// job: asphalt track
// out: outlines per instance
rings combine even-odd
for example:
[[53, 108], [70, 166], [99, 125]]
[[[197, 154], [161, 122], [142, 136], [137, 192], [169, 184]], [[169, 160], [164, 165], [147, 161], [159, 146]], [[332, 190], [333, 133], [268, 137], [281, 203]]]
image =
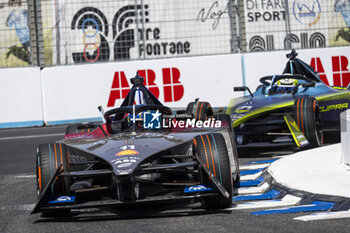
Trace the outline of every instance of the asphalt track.
[[[305, 213], [269, 215], [256, 216], [251, 214], [252, 210], [227, 210], [211, 212], [200, 209], [199, 203], [180, 208], [180, 206], [150, 206], [141, 208], [117, 210], [113, 209], [74, 211], [70, 217], [52, 219], [42, 218], [40, 214], [30, 215], [30, 211], [36, 201], [35, 184], [35, 153], [37, 144], [52, 142], [61, 139], [64, 131], [64, 127], [54, 127], [33, 128], [21, 129], [6, 129], [0, 130], [0, 162], [1, 166], [0, 173], [0, 232], [79, 232], [184, 232], [263, 232], [349, 232], [350, 219], [339, 219], [303, 222], [292, 219], [306, 214]], [[240, 163], [260, 159], [267, 159], [277, 154], [274, 153], [258, 153], [253, 156], [246, 156], [240, 159]]]

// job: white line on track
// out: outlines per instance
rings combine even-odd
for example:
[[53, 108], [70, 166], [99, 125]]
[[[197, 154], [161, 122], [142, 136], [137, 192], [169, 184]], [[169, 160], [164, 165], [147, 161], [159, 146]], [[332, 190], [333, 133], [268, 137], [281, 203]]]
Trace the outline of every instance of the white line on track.
[[235, 207], [229, 208], [233, 210], [242, 209], [248, 209], [265, 208], [269, 208], [280, 207], [291, 206], [295, 205], [299, 202], [301, 198], [291, 195], [287, 195], [280, 200], [276, 200], [258, 201], [248, 202], [240, 204], [237, 204]]
[[252, 170], [257, 169], [266, 168], [270, 165], [268, 164], [253, 164], [251, 165], [243, 165], [239, 166], [240, 170]]
[[18, 178], [34, 178], [37, 176], [35, 175], [18, 175], [14, 177]]
[[54, 134], [49, 134], [33, 135], [22, 136], [8, 137], [2, 137], [1, 136], [0, 141], [5, 140], [11, 140], [28, 139], [34, 138], [51, 137], [64, 136], [64, 134], [62, 133], [58, 133]]
[[269, 188], [269, 184], [265, 182], [265, 183], [258, 187], [250, 187], [248, 188], [244, 187], [236, 189], [234, 189], [234, 194], [243, 195], [248, 194], [252, 194], [263, 193]]
[[10, 205], [2, 206], [0, 209], [3, 210], [23, 210], [30, 211], [34, 208], [35, 204], [25, 204], [23, 205]]
[[350, 218], [350, 211], [348, 210], [349, 211], [344, 211], [326, 212], [322, 212], [309, 215], [302, 216], [298, 217], [295, 217], [294, 220], [308, 221], [319, 220], [338, 219], [346, 218]]
[[255, 174], [249, 175], [243, 175], [240, 177], [240, 181], [256, 180], [256, 179], [262, 175], [262, 171], [259, 172]]

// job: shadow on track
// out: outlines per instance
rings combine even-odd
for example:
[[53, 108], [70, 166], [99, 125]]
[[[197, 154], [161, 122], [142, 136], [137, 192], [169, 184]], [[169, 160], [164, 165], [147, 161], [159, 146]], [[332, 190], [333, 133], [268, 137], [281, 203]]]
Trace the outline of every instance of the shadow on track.
[[[268, 159], [277, 156], [283, 156], [295, 153], [305, 149], [301, 149], [295, 146], [290, 146], [292, 147], [285, 147], [263, 148], [250, 148], [238, 149], [238, 157], [241, 159], [250, 159], [254, 158], [259, 159]], [[338, 132], [325, 132], [324, 135], [324, 142], [323, 146], [331, 145], [332, 144], [339, 143], [340, 141], [340, 133]]]
[[39, 223], [56, 222], [89, 222], [119, 220], [141, 219], [154, 218], [167, 218], [189, 216], [209, 215], [216, 214], [231, 214], [232, 210], [206, 210], [200, 207], [200, 205], [192, 205], [191, 209], [189, 205], [184, 208], [180, 208], [177, 204], [176, 209], [172, 208], [171, 205], [161, 206], [154, 206], [145, 208], [145, 206], [141, 207], [125, 207], [117, 209], [113, 208], [90, 209], [82, 211], [83, 210], [72, 210], [71, 214], [67, 216], [63, 217], [58, 217], [44, 218], [42, 217], [34, 222], [35, 224]]

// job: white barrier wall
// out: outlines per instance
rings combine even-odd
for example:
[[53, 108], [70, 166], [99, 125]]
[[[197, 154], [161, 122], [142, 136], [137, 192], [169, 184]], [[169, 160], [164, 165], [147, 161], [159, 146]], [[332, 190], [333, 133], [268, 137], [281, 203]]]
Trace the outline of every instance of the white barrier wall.
[[341, 163], [345, 164], [350, 166], [350, 156], [349, 152], [350, 138], [350, 110], [347, 110], [340, 113], [341, 133]]
[[46, 124], [57, 124], [69, 122], [73, 120], [90, 119], [95, 119], [99, 117], [97, 106], [101, 105], [106, 109], [117, 107], [121, 104], [129, 89], [131, 87], [130, 78], [134, 77], [137, 71], [147, 79], [147, 85], [150, 89], [161, 102], [170, 107], [174, 107], [185, 108], [189, 102], [193, 101], [198, 97], [203, 101], [208, 101], [215, 107], [222, 107], [227, 106], [229, 99], [235, 96], [240, 96], [242, 93], [233, 93], [233, 86], [241, 86], [243, 82], [241, 64], [241, 55], [222, 55], [218, 56], [198, 57], [172, 59], [106, 63], [102, 64], [71, 66], [45, 68], [42, 73], [44, 96], [44, 116]]
[[[204, 101], [210, 102], [213, 107], [226, 107], [230, 99], [243, 94], [232, 91], [233, 86], [247, 85], [253, 92], [259, 84], [259, 78], [266, 75], [282, 73], [287, 60], [285, 56], [288, 51], [280, 51], [278, 52], [267, 52], [242, 54], [234, 54], [214, 56], [181, 58], [171, 59], [105, 63], [73, 66], [50, 67], [42, 70], [34, 68], [0, 69], [0, 107], [2, 111], [0, 118], [0, 128], [42, 125], [44, 120], [47, 124], [59, 124], [77, 122], [85, 120], [100, 120], [96, 106], [102, 105], [106, 110], [119, 106], [131, 86], [130, 80], [137, 72], [147, 80], [147, 86], [165, 105], [175, 108], [183, 108], [197, 97]], [[330, 85], [347, 86], [350, 82], [350, 74], [349, 67], [350, 51], [349, 47], [298, 50], [299, 58], [316, 68], [323, 80]]]
[[0, 119], [0, 128], [35, 126], [43, 125], [42, 98], [41, 93], [40, 68], [12, 68], [10, 69], [0, 69], [0, 106], [1, 110]]
[[[319, 72], [321, 78], [327, 84], [337, 86], [347, 86], [350, 81], [349, 63], [350, 55], [350, 47], [338, 47], [336, 48], [308, 49], [302, 50], [297, 50], [298, 58], [311, 65]], [[265, 75], [281, 74], [283, 71], [287, 61], [286, 54], [289, 51], [280, 51], [276, 52], [248, 53], [244, 55], [245, 75], [246, 85], [253, 91], [260, 84], [259, 79]]]

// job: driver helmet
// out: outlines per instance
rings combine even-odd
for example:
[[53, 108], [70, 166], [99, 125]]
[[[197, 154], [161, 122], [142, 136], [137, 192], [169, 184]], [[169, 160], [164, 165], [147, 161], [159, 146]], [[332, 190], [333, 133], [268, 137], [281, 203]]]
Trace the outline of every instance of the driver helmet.
[[281, 79], [277, 81], [277, 92], [280, 93], [291, 93], [296, 85], [298, 85], [298, 81], [296, 79], [288, 78], [284, 78], [286, 79]]

